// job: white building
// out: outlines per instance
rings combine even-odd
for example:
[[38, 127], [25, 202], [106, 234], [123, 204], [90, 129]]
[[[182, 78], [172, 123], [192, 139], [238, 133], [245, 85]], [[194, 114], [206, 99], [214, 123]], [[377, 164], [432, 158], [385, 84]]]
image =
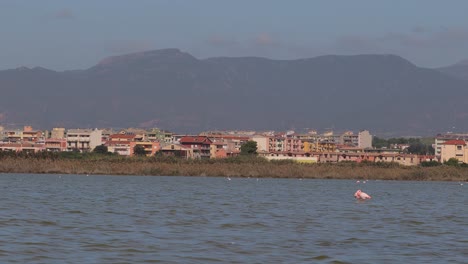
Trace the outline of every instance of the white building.
[[103, 144], [102, 139], [102, 130], [94, 129], [95, 130], [89, 129], [70, 129], [67, 133], [67, 150], [70, 151], [78, 150], [81, 152], [89, 152], [93, 151], [96, 146]]
[[269, 145], [269, 141], [270, 137], [261, 135], [256, 135], [251, 137], [251, 140], [257, 142], [257, 152], [267, 152], [270, 150]]
[[358, 147], [361, 148], [372, 148], [372, 136], [369, 132], [368, 130], [363, 130], [358, 133]]

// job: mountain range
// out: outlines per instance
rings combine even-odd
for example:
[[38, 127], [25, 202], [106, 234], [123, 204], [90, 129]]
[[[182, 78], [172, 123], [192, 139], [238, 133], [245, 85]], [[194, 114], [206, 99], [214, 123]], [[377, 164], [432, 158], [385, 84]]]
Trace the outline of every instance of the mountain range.
[[157, 127], [182, 133], [227, 129], [262, 130], [317, 129], [354, 130], [367, 129], [374, 133], [408, 135], [432, 135], [450, 130], [468, 131], [468, 63], [461, 63], [448, 67], [433, 69], [419, 67], [396, 55], [356, 55], [350, 56], [332, 55], [292, 60], [275, 60], [257, 57], [220, 57], [200, 59], [177, 49], [164, 49], [128, 54], [104, 59], [90, 69], [59, 72], [39, 67], [33, 68], [20, 68], [0, 71], [0, 125], [27, 124], [40, 128], [63, 127]]

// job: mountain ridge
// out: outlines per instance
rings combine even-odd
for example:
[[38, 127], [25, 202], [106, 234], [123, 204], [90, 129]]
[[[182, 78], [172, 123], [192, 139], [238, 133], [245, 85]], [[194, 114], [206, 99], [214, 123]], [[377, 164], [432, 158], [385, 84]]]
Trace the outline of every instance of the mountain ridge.
[[[107, 57], [89, 69], [61, 72], [45, 71], [41, 68], [15, 71], [0, 71], [0, 88], [3, 95], [0, 99], [0, 123], [26, 123], [48, 128], [56, 126], [79, 127], [101, 127], [154, 126], [181, 132], [196, 132], [215, 129], [227, 129], [282, 130], [308, 128], [367, 129], [381, 133], [418, 134], [431, 135], [468, 121], [468, 82], [435, 69], [422, 68], [397, 55], [330, 55], [292, 60], [276, 60], [259, 57], [219, 57], [200, 59], [178, 49], [164, 49]], [[468, 130], [468, 126], [456, 126]]]

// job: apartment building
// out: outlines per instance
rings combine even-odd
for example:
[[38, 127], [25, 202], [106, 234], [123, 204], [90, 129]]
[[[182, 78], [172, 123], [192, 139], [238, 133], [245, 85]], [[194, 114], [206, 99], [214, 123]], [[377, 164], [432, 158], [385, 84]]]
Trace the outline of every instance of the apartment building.
[[65, 128], [53, 128], [50, 135], [50, 138], [55, 139], [65, 139], [66, 137], [66, 135]]
[[4, 141], [13, 143], [28, 142], [37, 142], [38, 140], [43, 138], [43, 134], [42, 131], [36, 131], [30, 126], [25, 126], [24, 125], [23, 130], [19, 129], [9, 130], [3, 132], [3, 137]]
[[67, 151], [71, 151], [90, 152], [97, 146], [102, 145], [102, 130], [94, 129], [69, 129], [66, 136], [67, 142]]
[[[224, 154], [220, 154], [221, 152], [225, 152], [226, 156], [233, 156], [239, 154], [241, 146], [246, 142], [249, 141], [249, 137], [243, 136], [238, 136], [219, 134], [213, 135], [215, 134], [210, 134], [212, 135], [207, 135], [207, 136], [213, 143], [216, 147], [216, 151], [215, 152], [219, 153], [217, 156], [223, 155]], [[212, 150], [214, 149], [212, 146]]]
[[130, 142], [130, 156], [131, 156], [135, 155], [134, 151], [136, 146], [138, 145], [143, 147], [146, 156], [151, 156], [153, 155], [160, 150], [160, 144], [159, 142], [143, 141], [134, 141]]
[[67, 151], [67, 140], [64, 138], [48, 138], [50, 139], [45, 139], [44, 143], [44, 147], [46, 151], [55, 152], [60, 152]]
[[186, 146], [179, 144], [172, 143], [161, 147], [160, 152], [164, 155], [178, 157], [189, 159], [194, 158], [194, 153], [192, 148], [188, 146]]
[[435, 153], [436, 157], [441, 158], [441, 155], [443, 144], [448, 141], [455, 140], [459, 140], [468, 141], [468, 134], [452, 133], [449, 133], [445, 134], [438, 134], [435, 138], [435, 146], [434, 144]]
[[212, 157], [211, 156], [211, 147], [210, 147], [213, 142], [206, 136], [185, 136], [180, 139], [179, 142], [182, 145], [190, 147], [193, 151], [193, 154], [195, 158], [200, 158], [204, 159]]
[[442, 162], [448, 161], [451, 158], [455, 158], [461, 163], [468, 163], [468, 147], [466, 141], [457, 139], [453, 139], [455, 140], [449, 140], [441, 144], [440, 152], [441, 158], [440, 158]]

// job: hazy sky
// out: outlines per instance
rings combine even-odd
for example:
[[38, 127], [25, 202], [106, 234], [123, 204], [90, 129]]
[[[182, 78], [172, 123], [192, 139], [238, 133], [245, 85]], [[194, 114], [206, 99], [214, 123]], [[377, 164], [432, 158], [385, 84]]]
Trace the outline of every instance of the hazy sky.
[[272, 58], [287, 59], [332, 54], [388, 53], [400, 55], [420, 66], [431, 67], [445, 66], [468, 58], [468, 0], [290, 0], [92, 0], [0, 0], [0, 70], [22, 66], [40, 66], [57, 70], [80, 69], [91, 67], [104, 57], [139, 51], [166, 48], [178, 48], [200, 58], [216, 56], [260, 56]]

